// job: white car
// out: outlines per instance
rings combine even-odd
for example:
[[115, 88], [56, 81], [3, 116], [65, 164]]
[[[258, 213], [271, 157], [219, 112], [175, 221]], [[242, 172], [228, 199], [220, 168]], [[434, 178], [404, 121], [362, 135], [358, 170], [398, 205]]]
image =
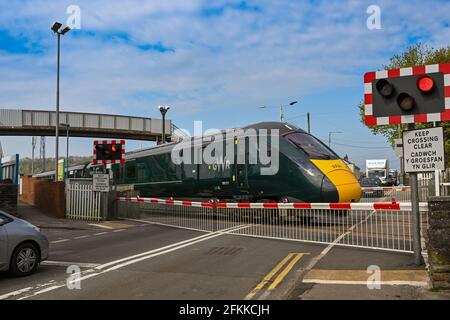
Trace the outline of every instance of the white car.
[[41, 233], [39, 228], [23, 220], [0, 211], [0, 271], [9, 271], [16, 276], [24, 276], [32, 274], [37, 268], [42, 260], [46, 260], [48, 256], [48, 249], [49, 245], [47, 237]]

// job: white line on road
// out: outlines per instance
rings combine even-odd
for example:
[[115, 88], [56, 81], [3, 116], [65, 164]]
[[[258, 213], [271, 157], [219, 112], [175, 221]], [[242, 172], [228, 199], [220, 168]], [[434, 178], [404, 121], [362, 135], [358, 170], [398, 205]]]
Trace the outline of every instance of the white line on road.
[[90, 235], [84, 235], [82, 236], [74, 237], [73, 239], [79, 240], [77, 239], [82, 239], [90, 237]]
[[[101, 265], [97, 266], [94, 268], [83, 271], [78, 275], [82, 276], [77, 281], [85, 280], [109, 272], [113, 271], [118, 269], [150, 258], [168, 253], [205, 241], [248, 227], [248, 225], [240, 225], [234, 227], [220, 230], [179, 242], [159, 248], [155, 249], [139, 254], [120, 259]], [[67, 285], [65, 281], [54, 285], [54, 286], [29, 294], [18, 299], [20, 300], [25, 299], [60, 288], [64, 287]], [[39, 286], [20, 290], [0, 296], [0, 300], [13, 296], [28, 292], [42, 287], [42, 285]], [[105, 268], [111, 266], [110, 268], [103, 270]]]
[[121, 232], [125, 230], [126, 229], [119, 229], [111, 231], [115, 233], [117, 232]]
[[77, 262], [57, 261], [43, 261], [40, 265], [56, 266], [66, 267], [74, 265], [78, 266], [82, 268], [94, 268], [100, 265], [100, 264], [91, 263]]
[[97, 224], [89, 224], [87, 225], [94, 226], [106, 229], [114, 229], [113, 227], [105, 225]]
[[[369, 281], [363, 281], [341, 280], [334, 280], [314, 279], [305, 279], [301, 282], [305, 283], [326, 284], [350, 285], [362, 285], [367, 286], [368, 282]], [[395, 280], [389, 281], [391, 280], [387, 281], [380, 281], [376, 282], [376, 284], [383, 285], [402, 286], [400, 285], [412, 286], [423, 287], [427, 287], [428, 283], [424, 281], [411, 281]]]
[[107, 234], [109, 232], [101, 232], [93, 234], [95, 236]]
[[33, 287], [29, 287], [21, 289], [5, 294], [0, 296], [0, 300], [2, 300], [27, 292], [35, 288]]
[[62, 239], [60, 240], [52, 241], [49, 243], [55, 244], [56, 243], [60, 243], [69, 241], [71, 239]]

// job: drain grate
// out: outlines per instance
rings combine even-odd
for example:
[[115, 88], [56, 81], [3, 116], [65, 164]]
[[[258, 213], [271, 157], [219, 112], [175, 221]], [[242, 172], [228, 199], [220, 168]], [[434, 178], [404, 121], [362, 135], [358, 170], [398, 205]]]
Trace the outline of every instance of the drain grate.
[[216, 247], [212, 248], [205, 254], [210, 255], [224, 255], [235, 256], [239, 254], [243, 249], [244, 248], [236, 247]]

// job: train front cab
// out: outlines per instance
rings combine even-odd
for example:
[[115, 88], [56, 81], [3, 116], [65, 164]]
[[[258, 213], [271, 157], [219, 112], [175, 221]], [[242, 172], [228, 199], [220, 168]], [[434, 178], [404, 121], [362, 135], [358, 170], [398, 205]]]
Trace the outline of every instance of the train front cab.
[[330, 202], [329, 199], [334, 199], [334, 202], [348, 203], [349, 202], [358, 202], [361, 197], [361, 186], [349, 168], [330, 148], [308, 133], [302, 132], [294, 132], [285, 136], [285, 138], [307, 154], [311, 162], [323, 175], [321, 186], [321, 197], [323, 202]]

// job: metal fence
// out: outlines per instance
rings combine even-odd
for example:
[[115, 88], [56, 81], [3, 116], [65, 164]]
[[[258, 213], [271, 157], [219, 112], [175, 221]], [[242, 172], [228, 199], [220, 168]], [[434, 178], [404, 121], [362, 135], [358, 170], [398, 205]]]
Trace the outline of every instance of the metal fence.
[[[362, 196], [360, 202], [366, 203], [387, 202], [407, 202], [411, 201], [411, 186], [399, 186], [397, 187], [362, 187]], [[418, 179], [419, 195], [419, 201], [424, 202], [428, 201], [428, 198], [435, 195], [434, 183], [434, 179]], [[445, 190], [442, 187], [441, 190]]]
[[[151, 223], [187, 229], [209, 232], [214, 232], [227, 230], [227, 234], [327, 244], [332, 243], [341, 246], [348, 246], [405, 252], [412, 252], [412, 224], [411, 207], [410, 203], [380, 204], [361, 203], [357, 204], [316, 204], [294, 203], [208, 203], [184, 201], [165, 200], [150, 198], [135, 198], [117, 197], [117, 213], [119, 217], [144, 220]], [[427, 203], [420, 203], [422, 233], [425, 235], [427, 227]]]
[[66, 217], [70, 219], [83, 220], [99, 221], [105, 218], [108, 205], [108, 193], [96, 192], [93, 191], [93, 186], [92, 179], [66, 179]]

